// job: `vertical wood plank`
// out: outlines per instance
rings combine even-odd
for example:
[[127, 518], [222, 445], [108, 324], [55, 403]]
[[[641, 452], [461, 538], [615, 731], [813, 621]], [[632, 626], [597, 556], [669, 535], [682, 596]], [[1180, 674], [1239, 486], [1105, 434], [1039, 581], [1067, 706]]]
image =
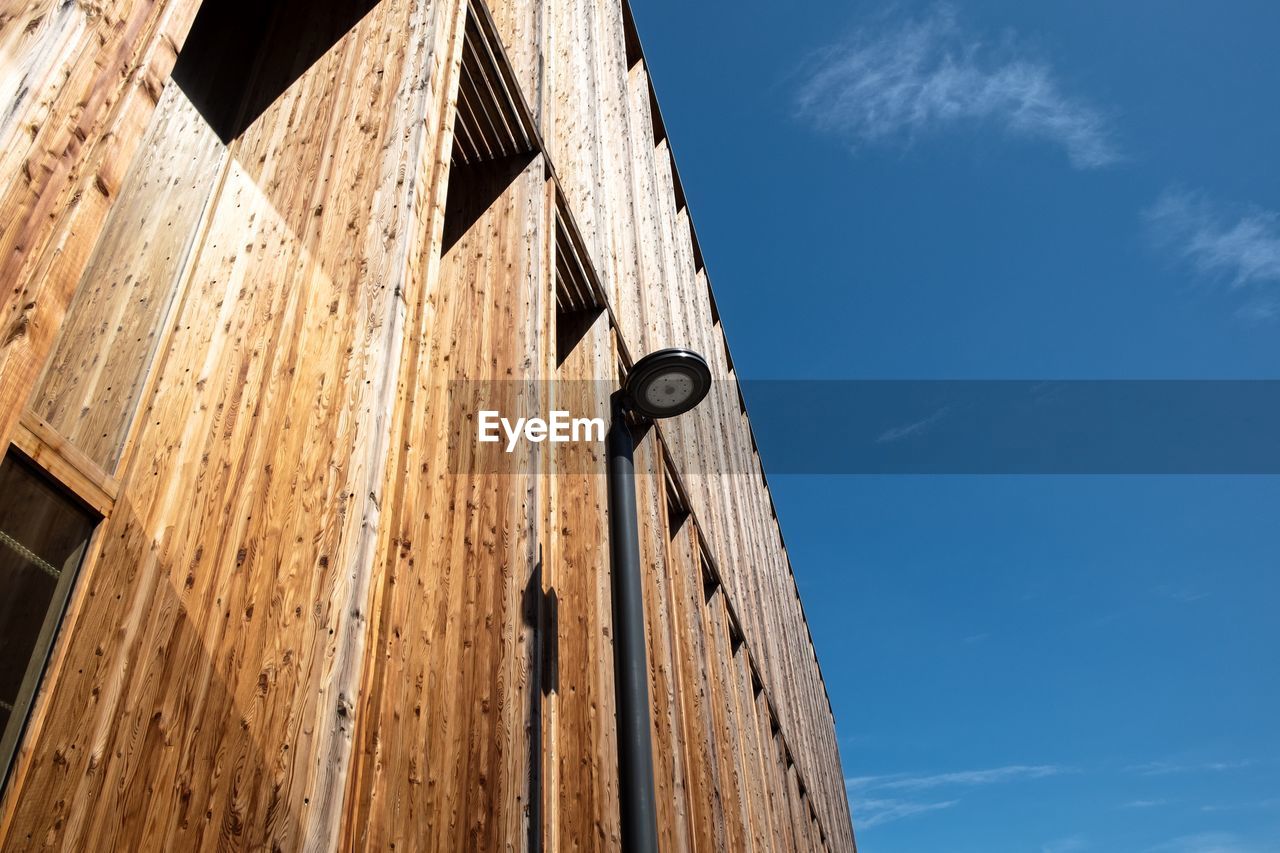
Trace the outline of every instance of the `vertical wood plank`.
[[471, 468], [472, 436], [450, 435], [450, 396], [451, 380], [492, 380], [486, 405], [511, 414], [531, 410], [542, 305], [549, 291], [541, 244], [547, 223], [541, 159], [533, 158], [440, 260], [438, 276], [424, 289], [412, 346], [415, 363], [406, 378], [396, 468], [401, 477], [386, 509], [397, 543], [385, 572], [377, 613], [377, 639], [361, 712], [360, 783], [348, 836], [355, 847], [450, 850], [498, 850], [527, 837], [531, 631], [521, 602], [537, 562], [537, 477], [529, 450], [518, 473], [482, 473]]
[[0, 23], [0, 85], [0, 209], [7, 213], [0, 225], [0, 393], [0, 441], [7, 441], [46, 357], [120, 183], [132, 159], [198, 5], [197, 0], [119, 0], [91, 6], [35, 0]]
[[221, 172], [227, 149], [178, 87], [168, 85], [83, 274], [52, 353], [28, 404], [39, 416], [107, 472], [114, 472], [174, 295], [197, 234], [197, 226]]

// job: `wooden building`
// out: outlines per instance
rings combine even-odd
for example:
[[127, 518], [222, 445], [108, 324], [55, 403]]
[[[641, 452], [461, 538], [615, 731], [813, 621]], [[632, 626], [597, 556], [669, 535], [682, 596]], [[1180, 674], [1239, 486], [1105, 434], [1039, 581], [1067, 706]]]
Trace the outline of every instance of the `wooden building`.
[[854, 850], [832, 713], [630, 9], [618, 0], [8, 0], [0, 5], [0, 391], [0, 693], [3, 850], [608, 850], [620, 844], [603, 449], [528, 450], [511, 473], [460, 468], [446, 400], [455, 380], [504, 380], [514, 399], [547, 392], [573, 412], [606, 414], [607, 399], [579, 378], [616, 382], [639, 355], [673, 344], [703, 352], [722, 383], [695, 412], [636, 433], [654, 762], [664, 850]]

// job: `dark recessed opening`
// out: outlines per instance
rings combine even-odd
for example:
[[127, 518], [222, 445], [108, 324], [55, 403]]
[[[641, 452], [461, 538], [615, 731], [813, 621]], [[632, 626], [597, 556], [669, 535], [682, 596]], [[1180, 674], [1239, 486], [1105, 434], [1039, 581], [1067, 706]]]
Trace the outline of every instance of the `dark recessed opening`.
[[628, 415], [629, 420], [628, 423], [633, 440], [633, 444], [638, 448], [648, 435], [653, 427], [653, 421], [635, 419], [634, 415], [630, 413]]
[[710, 603], [716, 592], [720, 586], [719, 580], [715, 575], [706, 559], [703, 558], [699, 560], [703, 584], [704, 598], [704, 603]]
[[678, 535], [680, 530], [689, 517], [689, 513], [687, 509], [678, 504], [669, 501], [667, 505], [667, 517], [669, 538], [674, 539]]
[[621, 2], [623, 19], [627, 69], [632, 68], [643, 59], [643, 53], [632, 11], [629, 2]]
[[690, 512], [673, 478], [668, 474], [666, 481], [667, 519], [669, 538], [674, 540], [678, 534], [681, 528], [690, 516]]
[[266, 3], [256, 0], [204, 0], [173, 69], [172, 78], [225, 144], [237, 137], [376, 5], [377, 0], [328, 0], [322, 3], [294, 0]]
[[729, 614], [729, 622], [731, 653], [735, 654], [744, 644], [744, 636], [737, 621], [732, 614]]
[[571, 217], [563, 199], [557, 194], [554, 221], [554, 281], [556, 310], [555, 321], [557, 368], [561, 366], [586, 336], [595, 323], [605, 312], [604, 303], [599, 293], [591, 263], [574, 234]]
[[447, 253], [457, 242], [529, 166], [536, 155], [530, 152], [482, 162], [460, 163], [455, 160], [449, 170], [443, 231], [442, 254]]
[[668, 138], [664, 123], [651, 80], [649, 82], [650, 114], [652, 130], [655, 148]]
[[579, 310], [568, 310], [557, 308], [555, 319], [556, 349], [556, 367], [560, 367], [586, 336], [595, 322], [604, 311], [598, 308], [591, 308]]

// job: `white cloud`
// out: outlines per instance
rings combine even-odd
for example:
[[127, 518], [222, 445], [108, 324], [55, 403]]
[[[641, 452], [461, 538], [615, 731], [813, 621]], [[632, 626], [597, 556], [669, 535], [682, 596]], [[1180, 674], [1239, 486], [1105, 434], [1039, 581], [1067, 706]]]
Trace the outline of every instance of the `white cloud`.
[[1168, 800], [1160, 799], [1151, 799], [1151, 800], [1137, 799], [1125, 803], [1120, 807], [1128, 809], [1141, 809], [1158, 807], [1166, 804]]
[[1182, 773], [1205, 772], [1223, 772], [1241, 769], [1251, 766], [1256, 762], [1248, 759], [1241, 760], [1216, 761], [1201, 763], [1180, 763], [1165, 761], [1153, 761], [1129, 766], [1124, 769], [1130, 772], [1146, 776], [1155, 776]]
[[1063, 148], [1072, 164], [1081, 169], [1104, 167], [1121, 159], [1109, 121], [1096, 107], [1062, 92], [1052, 70], [1009, 39], [996, 48], [962, 29], [949, 6], [936, 6], [920, 19], [882, 30], [861, 30], [842, 43], [819, 52], [812, 60], [795, 99], [798, 114], [818, 129], [838, 135], [853, 145], [909, 143], [918, 135], [962, 125], [990, 124], [1012, 135], [1046, 141]]
[[1185, 604], [1197, 602], [1207, 597], [1208, 593], [1203, 591], [1199, 588], [1189, 584], [1175, 583], [1158, 584], [1154, 589], [1155, 593], [1163, 597]]
[[1209, 832], [1190, 835], [1179, 836], [1149, 848], [1147, 853], [1257, 853], [1260, 849], [1231, 833], [1219, 832]]
[[1055, 765], [1009, 765], [1003, 767], [925, 775], [896, 774], [876, 776], [855, 777], [846, 779], [846, 786], [851, 788], [908, 791], [921, 791], [947, 786], [973, 786], [1043, 778], [1064, 773], [1068, 769]]
[[903, 799], [905, 795], [946, 787], [978, 786], [1019, 780], [1043, 778], [1065, 772], [1066, 768], [1050, 765], [1010, 765], [1005, 767], [926, 775], [894, 774], [854, 777], [845, 779], [846, 788], [849, 793], [855, 826], [863, 830], [906, 818], [953, 807], [961, 801], [955, 798], [940, 800], [923, 800]]
[[1258, 297], [1240, 308], [1238, 314], [1243, 320], [1259, 323], [1267, 323], [1280, 318], [1280, 299], [1273, 298], [1269, 299]]
[[852, 811], [857, 830], [865, 830], [906, 818], [953, 807], [959, 800], [935, 802], [915, 802], [896, 799], [863, 799], [852, 802]]
[[[1152, 235], [1159, 244], [1173, 249], [1202, 276], [1216, 280], [1224, 280], [1234, 287], [1280, 283], [1280, 213], [1256, 207], [1232, 209], [1212, 201], [1203, 194], [1172, 189], [1166, 191], [1143, 214]], [[1275, 302], [1259, 301], [1248, 307], [1247, 311], [1261, 319], [1275, 316]]]
[[876, 440], [877, 443], [892, 443], [910, 437], [926, 433], [939, 421], [949, 413], [951, 407], [945, 406], [937, 410], [927, 417], [915, 422], [890, 428], [879, 435]]
[[1262, 810], [1269, 810], [1280, 808], [1280, 798], [1269, 798], [1269, 799], [1223, 804], [1205, 805], [1201, 807], [1201, 811], [1205, 813], [1231, 811]]

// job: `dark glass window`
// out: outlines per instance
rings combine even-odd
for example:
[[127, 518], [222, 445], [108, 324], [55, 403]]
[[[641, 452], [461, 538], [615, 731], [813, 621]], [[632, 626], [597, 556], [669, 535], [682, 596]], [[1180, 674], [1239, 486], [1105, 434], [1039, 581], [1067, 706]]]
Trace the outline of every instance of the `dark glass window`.
[[73, 582], [98, 517], [65, 494], [39, 469], [12, 450], [0, 464], [0, 734], [0, 777], [6, 777]]

